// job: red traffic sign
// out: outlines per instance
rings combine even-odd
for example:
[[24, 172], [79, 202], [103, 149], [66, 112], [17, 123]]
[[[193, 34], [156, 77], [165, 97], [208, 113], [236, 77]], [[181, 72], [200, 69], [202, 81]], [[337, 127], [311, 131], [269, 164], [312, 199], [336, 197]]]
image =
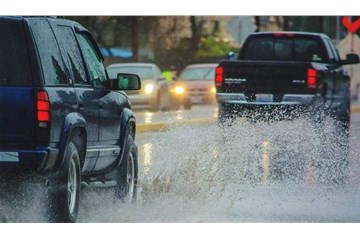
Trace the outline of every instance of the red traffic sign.
[[343, 25], [347, 28], [349, 32], [354, 33], [360, 28], [360, 18], [353, 22], [351, 22], [350, 18], [348, 16], [344, 16], [342, 20]]

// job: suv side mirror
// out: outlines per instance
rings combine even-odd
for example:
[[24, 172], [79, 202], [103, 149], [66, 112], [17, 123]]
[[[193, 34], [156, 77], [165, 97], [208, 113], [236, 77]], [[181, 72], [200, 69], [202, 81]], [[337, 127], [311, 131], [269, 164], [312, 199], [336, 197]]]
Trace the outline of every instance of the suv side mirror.
[[346, 60], [342, 61], [343, 66], [344, 65], [355, 64], [359, 63], [359, 56], [356, 54], [347, 54], [346, 56]]
[[135, 74], [119, 73], [116, 79], [110, 79], [110, 89], [113, 90], [137, 90], [141, 89], [141, 81], [138, 75]]

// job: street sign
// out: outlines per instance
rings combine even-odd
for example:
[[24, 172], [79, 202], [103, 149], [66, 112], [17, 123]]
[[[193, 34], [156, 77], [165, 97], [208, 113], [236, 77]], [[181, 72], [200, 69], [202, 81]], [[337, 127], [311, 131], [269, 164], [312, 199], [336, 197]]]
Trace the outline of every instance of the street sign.
[[351, 22], [350, 18], [348, 16], [344, 16], [342, 20], [343, 25], [347, 28], [349, 32], [354, 33], [360, 28], [360, 18], [356, 20], [353, 22]]

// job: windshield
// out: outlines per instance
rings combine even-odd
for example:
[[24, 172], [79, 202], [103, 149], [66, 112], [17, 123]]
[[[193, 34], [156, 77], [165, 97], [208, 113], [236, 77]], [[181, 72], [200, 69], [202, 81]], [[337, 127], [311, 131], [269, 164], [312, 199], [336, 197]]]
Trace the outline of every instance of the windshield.
[[214, 80], [215, 74], [215, 68], [190, 68], [186, 69], [180, 74], [180, 78], [183, 80]]
[[12, 21], [5, 19], [0, 19], [0, 81], [0, 85], [5, 86], [27, 86], [31, 85], [31, 82], [29, 66], [28, 55], [26, 47], [26, 43], [22, 25], [20, 21]]
[[151, 66], [119, 66], [115, 67], [110, 67], [107, 69], [110, 78], [116, 78], [118, 73], [124, 73], [137, 74], [140, 78], [141, 79], [150, 79], [154, 78], [154, 74]]

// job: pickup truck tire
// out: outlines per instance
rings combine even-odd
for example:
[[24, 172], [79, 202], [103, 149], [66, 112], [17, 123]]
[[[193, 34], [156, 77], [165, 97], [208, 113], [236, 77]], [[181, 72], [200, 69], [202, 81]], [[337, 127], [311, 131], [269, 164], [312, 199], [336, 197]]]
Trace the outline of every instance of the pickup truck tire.
[[50, 181], [50, 192], [49, 196], [50, 208], [50, 219], [54, 222], [75, 222], [77, 217], [79, 205], [80, 189], [80, 160], [78, 151], [74, 143], [70, 141], [67, 146], [65, 152], [65, 158], [64, 163], [60, 169], [53, 177]]
[[117, 184], [115, 188], [115, 198], [120, 200], [124, 202], [135, 202], [137, 195], [137, 189], [138, 167], [138, 161], [137, 163], [138, 153], [137, 148], [134, 142], [133, 135], [128, 128], [127, 135], [125, 145], [126, 145], [124, 154], [124, 158], [117, 172], [115, 180]]
[[235, 116], [232, 112], [232, 108], [229, 106], [221, 104], [219, 104], [218, 117], [218, 125], [221, 126], [228, 125], [226, 126], [231, 126], [235, 118]]

